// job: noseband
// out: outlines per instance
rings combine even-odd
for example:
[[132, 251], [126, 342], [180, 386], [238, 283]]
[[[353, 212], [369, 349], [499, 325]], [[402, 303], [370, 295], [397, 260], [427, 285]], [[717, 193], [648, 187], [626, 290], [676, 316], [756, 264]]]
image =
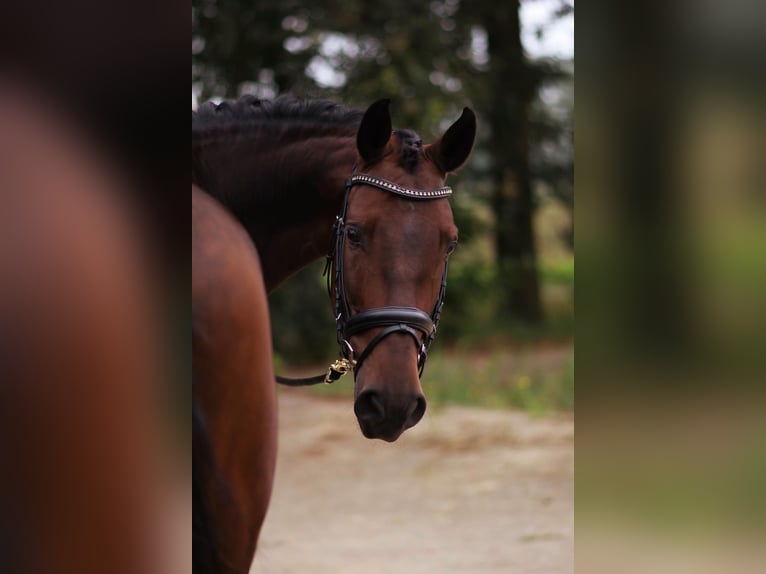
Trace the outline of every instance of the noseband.
[[[438, 296], [435, 304], [430, 314], [414, 307], [390, 306], [371, 308], [352, 315], [346, 298], [343, 260], [347, 209], [351, 189], [358, 185], [367, 185], [412, 200], [419, 201], [449, 197], [453, 190], [447, 186], [432, 190], [415, 190], [369, 174], [354, 174], [346, 180], [342, 206], [333, 226], [324, 273], [327, 278], [328, 293], [333, 296], [340, 359], [333, 363], [326, 374], [305, 379], [292, 379], [277, 377], [279, 383], [296, 386], [320, 383], [332, 383], [351, 370], [356, 373], [375, 347], [390, 334], [401, 333], [411, 336], [416, 345], [419, 376], [422, 376], [429, 348], [435, 336], [446, 292], [447, 262], [446, 258]], [[349, 341], [353, 336], [375, 328], [383, 328], [359, 354]]]

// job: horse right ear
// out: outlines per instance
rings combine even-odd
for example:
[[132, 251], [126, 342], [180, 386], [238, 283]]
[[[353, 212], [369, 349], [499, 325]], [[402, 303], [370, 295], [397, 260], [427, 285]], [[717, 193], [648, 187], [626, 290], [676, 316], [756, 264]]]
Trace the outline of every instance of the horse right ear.
[[390, 99], [386, 98], [374, 103], [366, 110], [357, 133], [357, 148], [362, 158], [367, 164], [378, 160], [382, 157], [385, 147], [392, 133], [392, 124], [389, 109]]
[[442, 137], [429, 147], [427, 153], [438, 167], [446, 174], [456, 171], [466, 162], [471, 153], [475, 139], [476, 131], [476, 116], [470, 108], [465, 107], [459, 119], [449, 127]]

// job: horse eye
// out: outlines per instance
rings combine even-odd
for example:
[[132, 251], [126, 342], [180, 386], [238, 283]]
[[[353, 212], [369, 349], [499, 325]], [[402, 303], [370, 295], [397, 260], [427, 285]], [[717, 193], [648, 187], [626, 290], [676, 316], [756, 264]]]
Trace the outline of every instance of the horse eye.
[[451, 242], [450, 243], [447, 248], [447, 255], [449, 255], [453, 253], [457, 247], [458, 243], [458, 241], [456, 240]]
[[360, 231], [355, 227], [349, 226], [347, 229], [347, 237], [349, 241], [352, 245], [356, 246], [360, 245], [362, 240]]

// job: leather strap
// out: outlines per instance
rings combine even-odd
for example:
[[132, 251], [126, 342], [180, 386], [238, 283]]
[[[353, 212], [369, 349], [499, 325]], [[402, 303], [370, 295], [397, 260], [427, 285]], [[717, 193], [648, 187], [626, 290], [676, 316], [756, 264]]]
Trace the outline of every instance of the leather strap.
[[414, 307], [405, 307], [391, 306], [364, 310], [348, 319], [345, 325], [344, 333], [346, 340], [360, 332], [379, 327], [403, 324], [416, 328], [428, 335], [434, 330], [434, 323], [428, 314]]
[[276, 378], [277, 383], [288, 386], [295, 387], [316, 385], [325, 382], [325, 373], [311, 377], [301, 378], [296, 378], [284, 377], [277, 375]]
[[404, 324], [396, 324], [385, 329], [376, 335], [365, 348], [356, 361], [354, 369], [355, 373], [360, 368], [364, 361], [371, 353], [377, 345], [386, 337], [395, 333], [405, 333], [411, 335], [415, 341], [416, 347], [418, 354], [418, 366], [420, 370], [422, 358], [421, 356], [424, 351], [424, 347], [419, 334], [415, 329]]

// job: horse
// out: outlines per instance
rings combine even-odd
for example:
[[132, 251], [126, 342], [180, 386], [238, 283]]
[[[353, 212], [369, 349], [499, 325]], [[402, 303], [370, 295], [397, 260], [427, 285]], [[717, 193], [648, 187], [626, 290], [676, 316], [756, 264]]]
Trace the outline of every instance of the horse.
[[[268, 101], [245, 95], [237, 100], [203, 104], [192, 116], [193, 252], [193, 407], [195, 471], [198, 447], [206, 453], [206, 477], [199, 480], [201, 505], [194, 504], [201, 544], [195, 543], [195, 563], [225, 562], [236, 572], [246, 572], [257, 543], [258, 531], [268, 503], [276, 447], [273, 376], [271, 372], [268, 313], [262, 298], [308, 264], [326, 255], [328, 288], [336, 316], [340, 358], [326, 374], [310, 381], [334, 381], [347, 371], [354, 371], [354, 410], [363, 436], [393, 442], [422, 418], [427, 407], [420, 379], [443, 305], [448, 257], [457, 244], [458, 234], [448, 199], [452, 189], [445, 186], [446, 177], [467, 162], [475, 139], [476, 117], [469, 108], [433, 143], [426, 145], [412, 129], [392, 129], [388, 98], [376, 101], [363, 112], [325, 100], [303, 100], [287, 95]], [[217, 341], [204, 357], [197, 355], [203, 341]], [[204, 260], [195, 253], [216, 240]], [[205, 236], [195, 219], [208, 221]], [[247, 529], [245, 534], [232, 531], [231, 525]]]
[[143, 253], [132, 198], [133, 188], [89, 132], [55, 101], [22, 83], [0, 81], [0, 249], [0, 447], [4, 466], [0, 478], [0, 571], [25, 574], [159, 573], [173, 571], [160, 557], [169, 549], [162, 533], [165, 453], [158, 450], [164, 432], [160, 402], [161, 375], [151, 274]]
[[275, 467], [277, 439], [276, 396], [272, 363], [270, 326], [265, 288], [257, 252], [243, 229], [217, 201], [195, 186], [192, 192], [192, 209], [193, 433], [193, 572], [247, 572], [255, 550], [255, 546], [270, 498]]

